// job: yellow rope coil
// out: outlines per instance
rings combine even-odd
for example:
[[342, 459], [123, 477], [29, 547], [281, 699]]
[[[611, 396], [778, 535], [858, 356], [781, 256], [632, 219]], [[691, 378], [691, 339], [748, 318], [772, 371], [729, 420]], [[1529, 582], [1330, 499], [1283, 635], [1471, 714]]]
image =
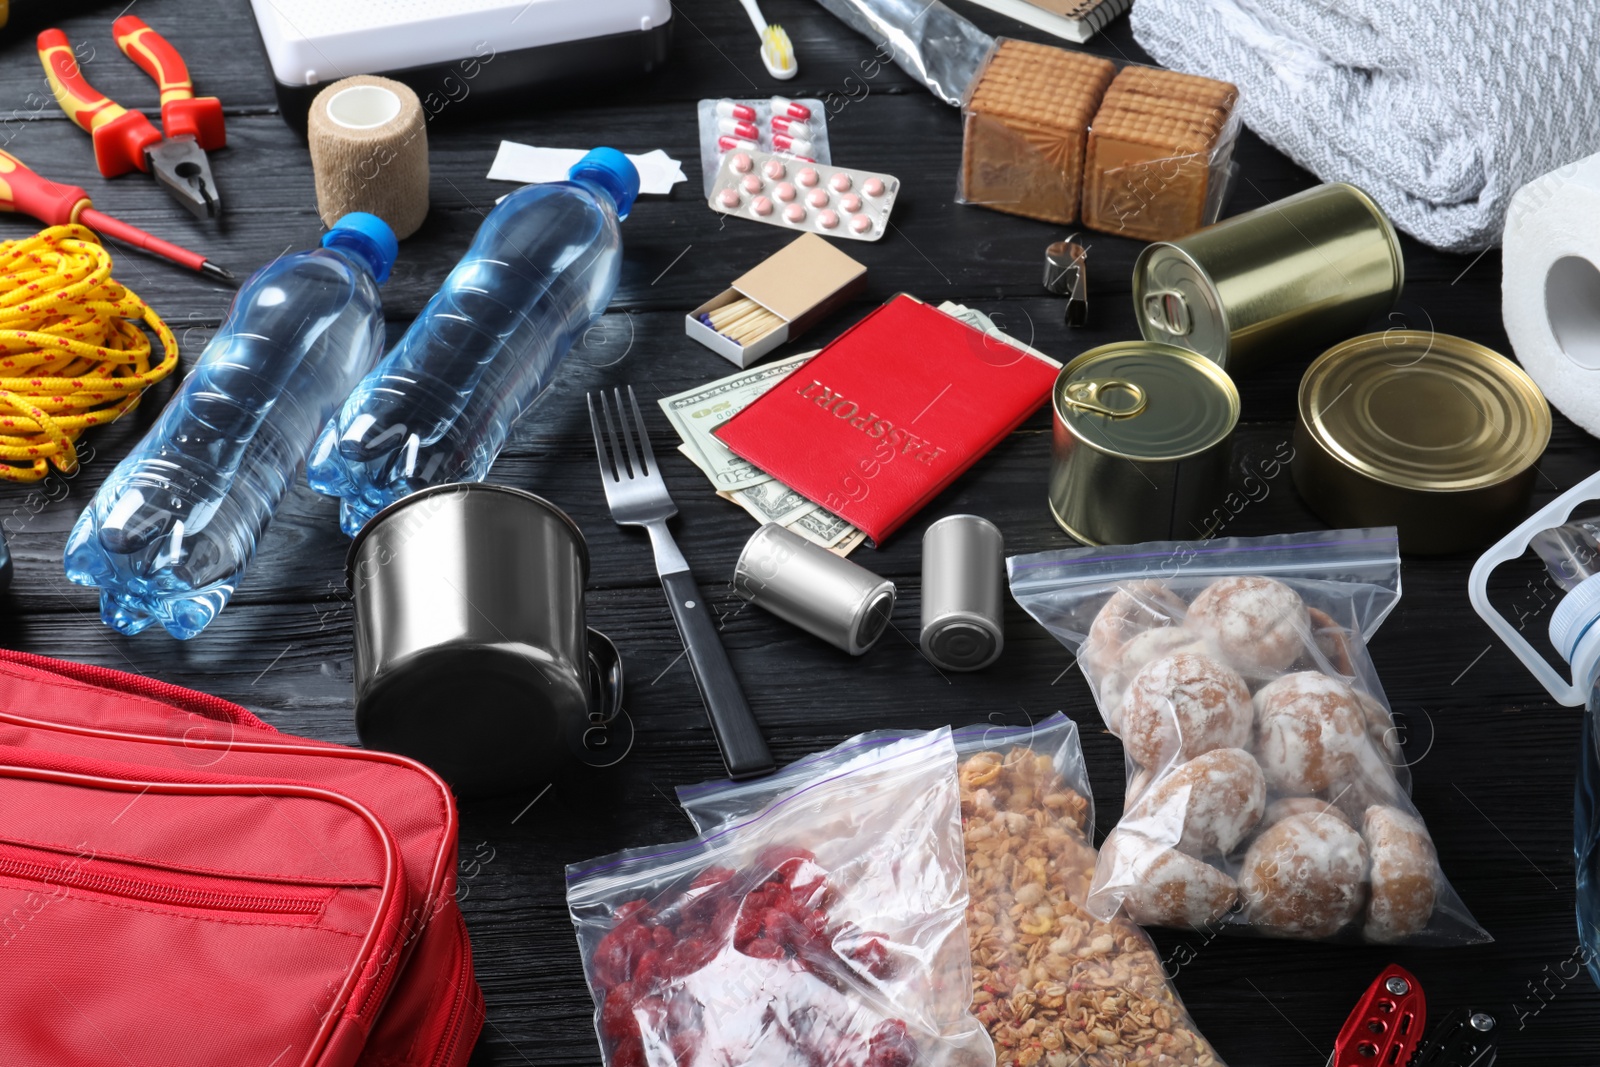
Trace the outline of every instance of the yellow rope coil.
[[[74, 442], [87, 428], [112, 422], [135, 407], [143, 390], [167, 377], [178, 366], [178, 344], [170, 329], [139, 297], [111, 278], [111, 258], [94, 233], [79, 224], [50, 227], [28, 239], [0, 242], [0, 481], [33, 482], [45, 478], [51, 465], [69, 474], [79, 466]], [[151, 340], [137, 324], [141, 320], [162, 341], [163, 357], [153, 367]]]

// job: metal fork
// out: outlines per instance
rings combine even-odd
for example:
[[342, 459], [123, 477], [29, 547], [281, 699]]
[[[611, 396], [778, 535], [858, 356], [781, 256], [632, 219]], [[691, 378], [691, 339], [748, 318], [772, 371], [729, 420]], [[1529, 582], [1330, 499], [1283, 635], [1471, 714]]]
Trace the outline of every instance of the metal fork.
[[614, 390], [616, 420], [604, 392], [588, 394], [588, 407], [608, 506], [615, 522], [621, 526], [644, 526], [650, 537], [660, 579], [728, 772], [735, 779], [759, 776], [775, 766], [728, 658], [709, 609], [665, 522], [678, 512], [657, 465], [642, 415], [631, 385], [627, 389], [628, 404], [632, 409], [632, 433], [620, 389]]

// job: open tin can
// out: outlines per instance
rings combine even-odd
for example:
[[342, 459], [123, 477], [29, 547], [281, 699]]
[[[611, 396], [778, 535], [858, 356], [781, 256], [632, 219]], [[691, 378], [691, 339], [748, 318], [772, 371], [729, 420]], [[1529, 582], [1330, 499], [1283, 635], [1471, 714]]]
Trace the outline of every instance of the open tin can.
[[1328, 350], [1308, 367], [1299, 390], [1292, 477], [1304, 501], [1333, 527], [1397, 526], [1401, 551], [1439, 555], [1483, 547], [1526, 514], [1539, 461], [1552, 433], [1550, 406], [1533, 380], [1513, 362], [1490, 349], [1461, 338], [1424, 331], [1394, 330], [1355, 337]]
[[1178, 240], [1148, 244], [1135, 263], [1133, 281], [1135, 315], [1145, 339], [1178, 345], [1209, 357], [1235, 376], [1262, 361], [1298, 352], [1311, 353], [1368, 328], [1371, 321], [1393, 307], [1404, 285], [1404, 263], [1395, 230], [1380, 208], [1361, 190], [1343, 182], [1321, 185], [1210, 226]]
[[1216, 504], [1227, 492], [1232, 437], [1239, 418], [1241, 402], [1235, 385], [1221, 366], [1187, 349], [1157, 342], [1135, 341], [1105, 345], [1083, 353], [1063, 367], [1053, 389], [1053, 458], [1049, 494], [1051, 510], [1058, 524], [1078, 541], [1094, 545], [1205, 537], [1210, 533]]
[[356, 725], [363, 745], [409, 755], [434, 769], [460, 793], [481, 795], [542, 788], [569, 763], [613, 763], [631, 744], [631, 726], [621, 711], [622, 669], [616, 649], [604, 635], [587, 628], [583, 592], [589, 564], [585, 540], [575, 522], [559, 508], [534, 494], [503, 486], [470, 483], [430, 486], [383, 509], [362, 528], [349, 549], [347, 573], [355, 608]]

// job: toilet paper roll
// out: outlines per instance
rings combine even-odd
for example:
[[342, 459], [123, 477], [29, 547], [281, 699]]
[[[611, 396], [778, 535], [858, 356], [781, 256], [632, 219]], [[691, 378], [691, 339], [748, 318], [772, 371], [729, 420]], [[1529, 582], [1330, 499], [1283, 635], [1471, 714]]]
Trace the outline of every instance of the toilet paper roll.
[[1515, 194], [1509, 207], [1503, 243], [1503, 315], [1505, 328], [1519, 361], [1556, 408], [1592, 435], [1600, 436], [1600, 228], [1592, 224], [1600, 215], [1600, 157], [1599, 153], [1567, 165], [1528, 183]]
[[334, 82], [317, 94], [309, 113], [308, 132], [319, 214], [328, 227], [350, 211], [367, 211], [384, 220], [402, 240], [418, 230], [427, 212], [429, 175], [425, 118], [415, 91], [400, 82], [376, 76], [361, 75]]

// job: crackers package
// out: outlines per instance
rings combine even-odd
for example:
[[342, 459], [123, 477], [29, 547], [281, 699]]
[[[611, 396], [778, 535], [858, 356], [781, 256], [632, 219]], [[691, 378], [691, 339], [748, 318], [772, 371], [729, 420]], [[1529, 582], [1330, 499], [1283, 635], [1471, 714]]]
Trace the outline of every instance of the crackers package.
[[1118, 72], [1104, 95], [1087, 135], [1082, 212], [1084, 225], [1100, 231], [1146, 240], [1174, 240], [1213, 222], [1218, 215], [1231, 171], [1231, 159], [1238, 132], [1237, 89], [1229, 83], [1151, 67], [1129, 66]]
[[1010, 213], [1065, 224], [1077, 220], [1083, 184], [1084, 154], [1090, 123], [1116, 70], [1109, 60], [1059, 48], [1004, 38], [999, 41], [981, 75], [975, 81], [964, 108], [964, 141], [960, 201]]
[[964, 107], [964, 145], [958, 200], [1061, 225], [1078, 221], [1099, 230], [1147, 240], [1177, 238], [1216, 220], [1231, 172], [1231, 155], [1238, 131], [1236, 87], [1224, 82], [1135, 64], [1118, 69], [1111, 61], [1068, 49], [1001, 38], [969, 92]]

